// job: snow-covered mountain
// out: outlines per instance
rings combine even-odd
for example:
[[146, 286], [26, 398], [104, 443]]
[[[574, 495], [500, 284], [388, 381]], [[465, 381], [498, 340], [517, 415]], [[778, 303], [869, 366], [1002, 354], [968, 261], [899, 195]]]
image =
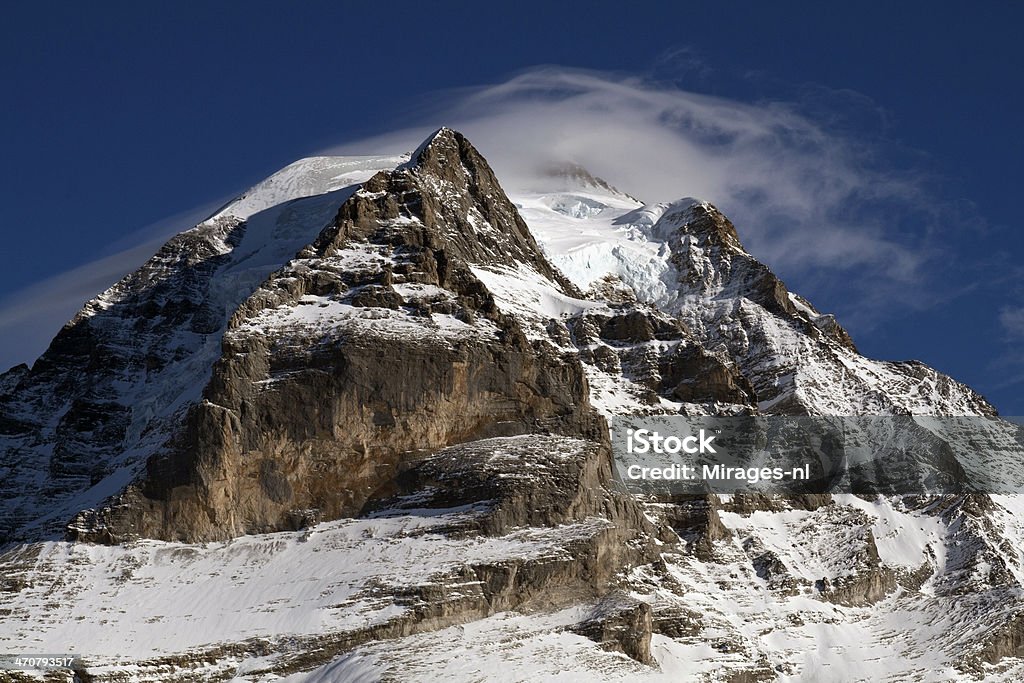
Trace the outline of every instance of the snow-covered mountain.
[[[31, 368], [20, 365], [0, 377], [0, 651], [82, 655], [73, 672], [50, 672], [55, 680], [417, 681], [446, 676], [453, 680], [1015, 680], [1024, 672], [1023, 503], [1014, 495], [864, 496], [825, 493], [789, 498], [742, 495], [651, 499], [630, 495], [613, 478], [606, 420], [636, 414], [898, 416], [912, 420], [921, 449], [942, 454], [942, 467], [971, 474], [994, 465], [1021, 481], [1021, 428], [1002, 422], [978, 393], [920, 363], [867, 360], [836, 320], [793, 292], [743, 247], [736, 229], [713, 205], [692, 198], [648, 207], [574, 164], [541, 169], [529, 191], [508, 197], [485, 160], [461, 134], [442, 128], [408, 157], [306, 158], [273, 175], [202, 223], [170, 240], [147, 264], [86, 305]], [[966, 437], [935, 416], [976, 416], [984, 426]]]

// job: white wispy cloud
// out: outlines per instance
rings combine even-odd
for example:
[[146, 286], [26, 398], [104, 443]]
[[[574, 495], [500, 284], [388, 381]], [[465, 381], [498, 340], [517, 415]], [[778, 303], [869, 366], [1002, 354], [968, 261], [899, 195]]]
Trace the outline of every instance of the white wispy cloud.
[[1024, 384], [1024, 332], [1024, 306], [1004, 306], [999, 310], [998, 321], [1003, 333], [1003, 351], [992, 359], [989, 366], [997, 378], [993, 383], [993, 387], [997, 389], [1004, 389]]
[[1005, 307], [1000, 310], [999, 320], [1005, 332], [1016, 341], [1024, 341], [1024, 307]]
[[[940, 255], [929, 235], [946, 213], [941, 201], [929, 193], [921, 176], [884, 168], [873, 143], [838, 132], [802, 112], [796, 103], [776, 101], [751, 103], [696, 93], [634, 77], [553, 67], [530, 70], [500, 84], [441, 93], [421, 123], [400, 131], [335, 147], [334, 151], [349, 153], [408, 149], [433, 128], [446, 125], [463, 131], [491, 162], [507, 189], [528, 187], [538, 168], [550, 162], [574, 161], [644, 201], [668, 201], [689, 195], [712, 201], [735, 221], [746, 248], [784, 276], [811, 290], [803, 293], [842, 305], [844, 321], [857, 320], [863, 325], [879, 322], [901, 307], [923, 307], [934, 304], [937, 290], [928, 270]], [[860, 96], [857, 107], [867, 106]]]

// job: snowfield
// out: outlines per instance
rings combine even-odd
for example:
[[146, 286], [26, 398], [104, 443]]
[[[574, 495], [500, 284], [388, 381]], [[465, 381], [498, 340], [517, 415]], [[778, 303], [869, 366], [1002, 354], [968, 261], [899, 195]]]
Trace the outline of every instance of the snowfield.
[[[502, 537], [453, 538], [447, 531], [471, 521], [474, 510], [432, 510], [422, 514], [329, 522], [301, 532], [242, 537], [228, 542], [203, 545], [142, 541], [124, 547], [52, 542], [17, 550], [3, 559], [7, 580], [23, 577], [30, 585], [4, 604], [7, 613], [0, 624], [0, 652], [85, 652], [91, 667], [114, 667], [186, 652], [196, 653], [254, 639], [283, 644], [292, 638], [360, 630], [386, 622], [416, 607], [414, 603], [403, 604], [395, 595], [414, 586], [442, 584], [455, 591], [467, 580], [456, 571], [475, 563], [564, 558], [570, 542], [593, 535], [608, 523], [598, 519], [562, 527], [525, 529]], [[242, 665], [223, 660], [221, 668]]]

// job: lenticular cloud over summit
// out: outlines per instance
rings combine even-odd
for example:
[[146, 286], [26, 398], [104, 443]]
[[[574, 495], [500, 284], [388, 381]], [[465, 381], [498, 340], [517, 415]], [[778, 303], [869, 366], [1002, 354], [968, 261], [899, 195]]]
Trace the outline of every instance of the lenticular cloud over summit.
[[816, 274], [820, 269], [856, 269], [858, 297], [848, 297], [850, 282], [844, 283], [845, 302], [861, 301], [840, 313], [870, 322], [890, 311], [876, 309], [879, 303], [900, 299], [901, 305], [915, 305], [912, 294], [926, 277], [922, 267], [935, 250], [904, 231], [892, 235], [892, 222], [912, 213], [933, 218], [938, 209], [918, 180], [876, 169], [866, 144], [832, 131], [801, 113], [797, 104], [776, 101], [751, 103], [701, 94], [632, 77], [553, 67], [527, 71], [501, 84], [450, 91], [442, 97], [427, 125], [337, 147], [345, 153], [404, 150], [421, 138], [426, 128], [449, 124], [467, 133], [488, 156], [509, 190], [530, 190], [539, 170], [553, 163], [574, 162], [645, 202], [669, 202], [688, 195], [711, 201], [744, 226], [743, 242], [788, 277], [797, 277], [815, 287], [828, 288]]

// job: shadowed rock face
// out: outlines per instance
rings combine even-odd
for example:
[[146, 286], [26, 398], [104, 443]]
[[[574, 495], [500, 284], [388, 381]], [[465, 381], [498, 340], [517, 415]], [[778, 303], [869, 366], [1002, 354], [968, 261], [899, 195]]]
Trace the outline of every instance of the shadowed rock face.
[[628, 494], [614, 488], [607, 443], [530, 434], [520, 436], [485, 439], [446, 448], [417, 463], [372, 496], [362, 513], [372, 515], [417, 510], [449, 509], [478, 506], [480, 510], [473, 523], [474, 528], [488, 535], [502, 535], [516, 528], [565, 524], [591, 515], [616, 521], [626, 541], [653, 530]]
[[306, 521], [358, 514], [372, 493], [382, 488], [418, 455], [457, 443], [498, 435], [553, 433], [600, 440], [604, 423], [589, 406], [587, 383], [578, 360], [529, 341], [516, 320], [499, 311], [486, 287], [473, 275], [469, 264], [527, 266], [576, 294], [549, 265], [483, 159], [461, 135], [444, 129], [419, 151], [408, 167], [378, 174], [342, 205], [333, 224], [244, 303], [232, 318], [202, 403], [190, 411], [186, 427], [169, 448], [148, 462], [146, 477], [106, 511], [78, 518], [71, 531], [79, 539], [111, 541], [140, 536], [185, 540], [207, 540], [291, 528]]
[[606, 650], [622, 653], [641, 663], [651, 665], [657, 664], [650, 650], [653, 620], [651, 606], [647, 603], [634, 599], [627, 595], [614, 593], [605, 597], [595, 608], [589, 618], [576, 626], [574, 631], [599, 643]]
[[[175, 398], [190, 390], [191, 359], [210, 355], [228, 320], [223, 307], [239, 301], [219, 297], [216, 274], [232, 261], [228, 252], [242, 240], [246, 227], [235, 220], [216, 220], [170, 239], [144, 266], [89, 303], [57, 335], [31, 369], [21, 366], [5, 374], [0, 382], [0, 470], [8, 474], [0, 479], [0, 543], [24, 537], [18, 526], [45, 512], [56, 512], [62, 503], [84, 492], [124, 465], [130, 445], [181, 417], [172, 417]], [[49, 528], [61, 529], [67, 523], [54, 516]]]

